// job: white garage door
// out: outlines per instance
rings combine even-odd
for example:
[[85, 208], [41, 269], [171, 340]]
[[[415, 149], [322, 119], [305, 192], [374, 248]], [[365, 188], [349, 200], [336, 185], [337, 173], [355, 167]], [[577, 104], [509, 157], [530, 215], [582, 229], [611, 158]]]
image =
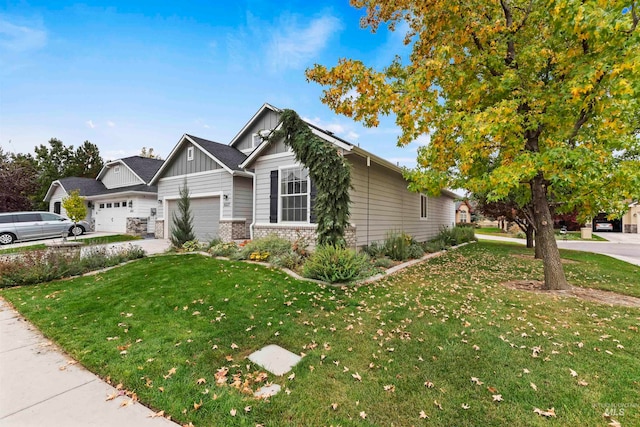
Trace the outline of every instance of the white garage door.
[[[191, 211], [193, 218], [193, 229], [197, 239], [202, 242], [207, 242], [218, 236], [220, 213], [220, 197], [209, 197], [207, 198], [191, 198]], [[168, 205], [169, 231], [170, 235], [173, 224], [173, 216], [174, 212], [178, 214], [178, 200], [171, 200]]]
[[95, 202], [96, 206], [95, 223], [95, 230], [98, 231], [122, 233], [126, 233], [126, 219], [129, 213], [129, 210], [127, 206], [127, 201], [123, 199], [124, 200], [112, 201]]

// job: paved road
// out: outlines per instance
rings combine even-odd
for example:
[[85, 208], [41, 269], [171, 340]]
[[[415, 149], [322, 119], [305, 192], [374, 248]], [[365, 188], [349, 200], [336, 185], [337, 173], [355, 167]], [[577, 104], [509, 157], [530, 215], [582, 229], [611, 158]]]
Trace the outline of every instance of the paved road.
[[[640, 266], [640, 234], [606, 233], [596, 233], [600, 236], [609, 240], [605, 242], [599, 241], [565, 241], [559, 240], [557, 243], [559, 248], [591, 252], [607, 255], [635, 265]], [[512, 242], [521, 244], [525, 244], [524, 239], [518, 239], [505, 237], [476, 234], [477, 238], [483, 240], [490, 240]]]

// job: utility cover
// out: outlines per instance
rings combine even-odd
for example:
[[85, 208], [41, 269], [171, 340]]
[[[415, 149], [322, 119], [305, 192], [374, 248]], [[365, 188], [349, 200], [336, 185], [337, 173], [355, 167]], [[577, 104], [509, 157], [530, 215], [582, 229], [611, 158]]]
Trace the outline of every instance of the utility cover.
[[249, 360], [265, 369], [275, 375], [280, 376], [290, 371], [301, 359], [301, 357], [277, 345], [271, 344], [249, 355]]

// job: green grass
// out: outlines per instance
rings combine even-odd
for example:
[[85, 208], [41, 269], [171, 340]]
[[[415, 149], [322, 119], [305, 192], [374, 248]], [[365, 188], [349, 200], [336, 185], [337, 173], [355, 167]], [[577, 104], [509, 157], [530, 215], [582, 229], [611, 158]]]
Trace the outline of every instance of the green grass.
[[[571, 240], [594, 241], [608, 241], [601, 237], [593, 234], [591, 239], [582, 239], [580, 231], [570, 231], [565, 235], [560, 234], [559, 230], [555, 230], [555, 235], [557, 240]], [[492, 235], [504, 237], [519, 238], [525, 239], [522, 237], [518, 237], [518, 235], [506, 232], [499, 228], [495, 227], [487, 227], [485, 228], [478, 228], [474, 229], [476, 234], [487, 235]]]
[[[136, 392], [142, 402], [182, 423], [192, 422], [197, 426], [238, 425], [435, 425], [440, 426], [515, 425], [539, 426], [564, 425], [605, 426], [608, 422], [602, 418], [606, 403], [629, 404], [640, 402], [640, 336], [640, 310], [600, 305], [579, 300], [510, 290], [499, 284], [503, 281], [542, 278], [542, 267], [524, 247], [484, 241], [455, 250], [379, 282], [361, 287], [335, 288], [296, 281], [278, 271], [250, 264], [229, 262], [193, 255], [147, 258], [96, 276], [0, 291], [1, 295], [90, 370]], [[293, 378], [269, 376], [268, 380], [283, 386], [284, 391], [267, 401], [256, 400], [231, 386], [233, 373], [243, 383], [257, 368], [245, 357], [267, 344], [276, 344], [305, 355]], [[563, 251], [571, 262], [565, 265], [570, 281], [581, 286], [599, 285], [634, 294], [640, 280], [640, 269], [602, 256]], [[628, 407], [624, 416], [616, 418], [624, 425], [640, 425], [640, 407]], [[214, 375], [223, 365], [230, 369], [226, 386], [216, 385]], [[554, 406], [558, 418], [546, 419], [532, 412], [536, 407], [545, 410]], [[493, 394], [502, 396], [502, 402], [493, 402]], [[533, 357], [534, 348], [540, 348], [539, 357]], [[473, 384], [472, 376], [485, 384]], [[422, 410], [430, 419], [419, 418]]]
[[[140, 240], [141, 238], [137, 236], [125, 235], [113, 235], [109, 236], [80, 238], [76, 241], [81, 242], [87, 245], [96, 244], [106, 244], [113, 243], [136, 240]], [[25, 252], [41, 250], [47, 247], [45, 244], [34, 244], [29, 246], [17, 247], [11, 247], [4, 249], [0, 249], [0, 254], [13, 253]], [[74, 237], [69, 237], [67, 241], [75, 241]]]

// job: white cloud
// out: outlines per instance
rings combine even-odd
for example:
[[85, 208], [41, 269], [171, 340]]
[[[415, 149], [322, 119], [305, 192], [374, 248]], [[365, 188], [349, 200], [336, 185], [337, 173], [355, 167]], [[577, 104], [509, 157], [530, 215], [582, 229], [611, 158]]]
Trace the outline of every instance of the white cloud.
[[268, 48], [268, 52], [271, 68], [277, 70], [292, 68], [294, 69], [302, 67], [317, 56], [326, 46], [331, 36], [342, 28], [341, 20], [333, 16], [325, 16], [314, 19], [307, 23], [300, 23], [298, 17], [294, 15], [283, 15], [272, 29], [273, 33]]
[[90, 128], [93, 129], [96, 127], [92, 120], [89, 120], [84, 123]]
[[346, 139], [352, 141], [358, 140], [360, 137], [361, 136], [357, 133], [353, 131], [349, 131], [346, 135]]
[[0, 17], [0, 48], [14, 52], [22, 52], [40, 49], [46, 45], [47, 41], [47, 32], [36, 25], [29, 26], [27, 25], [18, 25], [8, 21], [5, 17]]
[[112, 128], [116, 126], [116, 124], [112, 121], [107, 121], [107, 125]]

